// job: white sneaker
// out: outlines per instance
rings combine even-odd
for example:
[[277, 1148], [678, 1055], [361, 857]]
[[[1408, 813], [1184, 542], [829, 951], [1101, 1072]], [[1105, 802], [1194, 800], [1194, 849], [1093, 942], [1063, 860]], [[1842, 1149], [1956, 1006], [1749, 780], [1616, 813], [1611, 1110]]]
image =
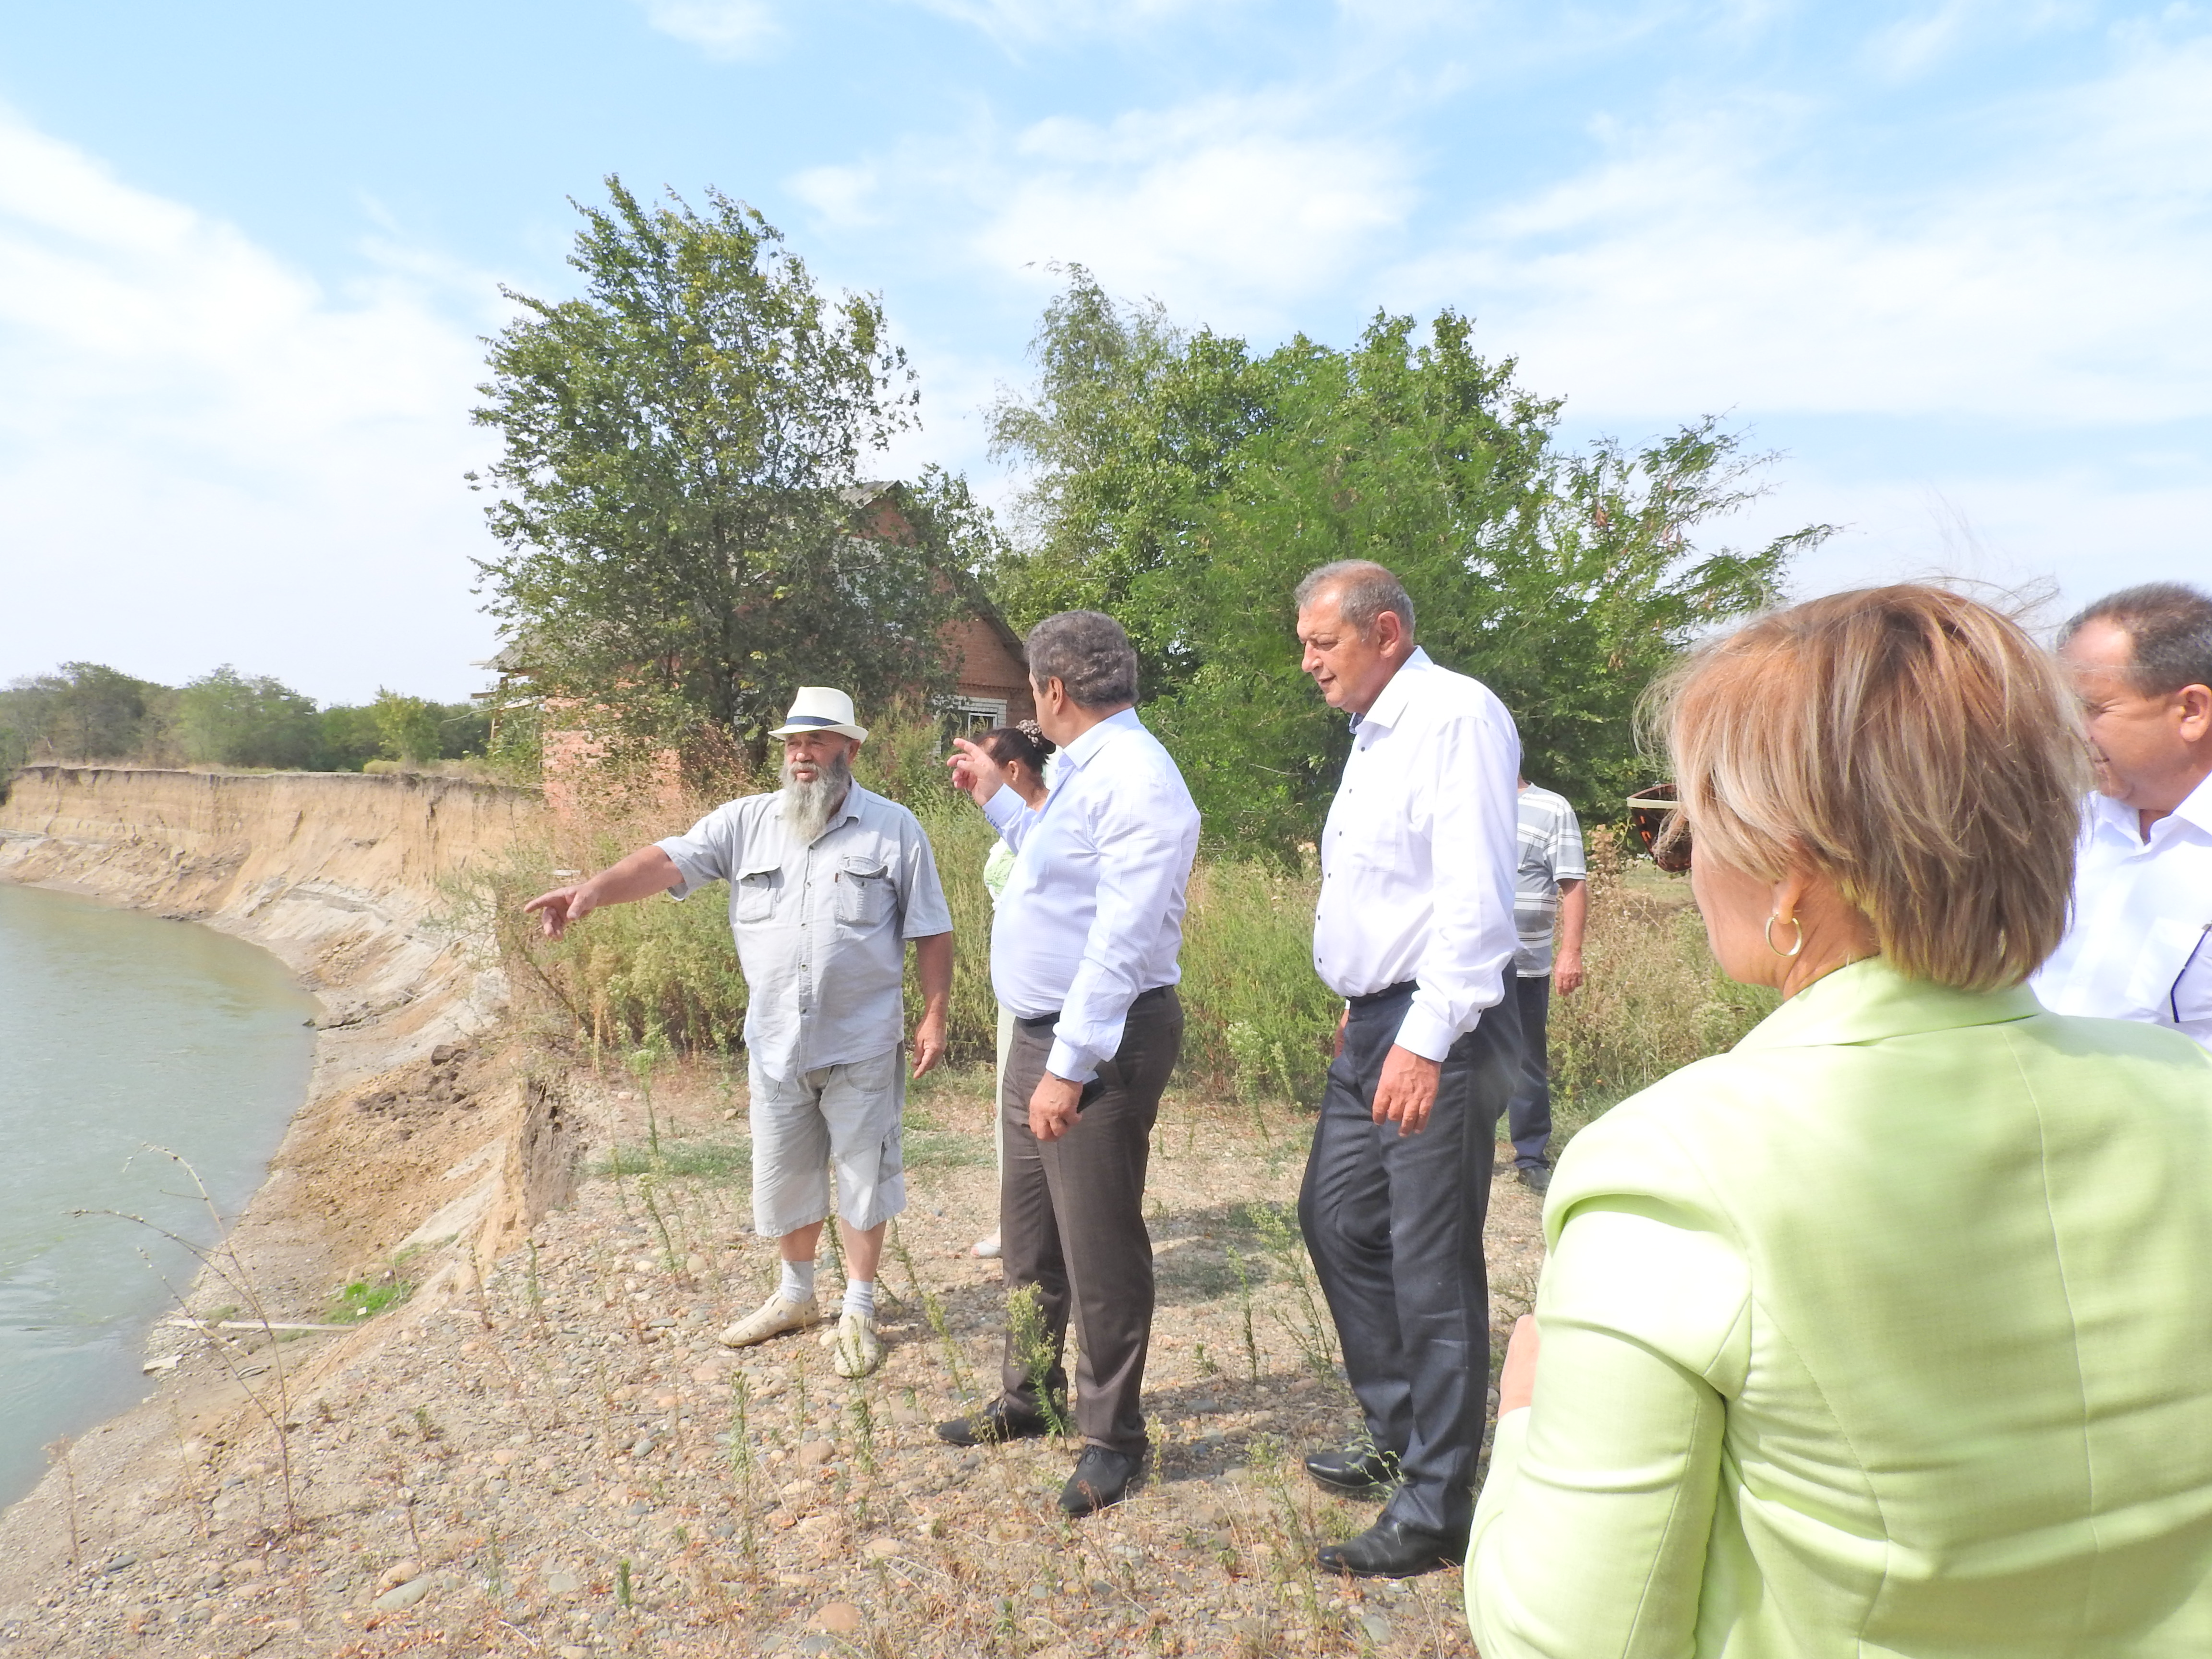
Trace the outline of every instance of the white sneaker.
[[884, 1350], [873, 1321], [856, 1313], [846, 1312], [841, 1316], [834, 1337], [832, 1364], [839, 1376], [858, 1378], [872, 1374], [880, 1365]]
[[720, 1333], [719, 1341], [727, 1346], [744, 1347], [756, 1345], [787, 1332], [806, 1328], [820, 1322], [819, 1304], [811, 1297], [801, 1303], [787, 1300], [780, 1291], [773, 1294], [759, 1310]]
[[971, 1248], [971, 1254], [976, 1257], [985, 1259], [998, 1259], [1001, 1254], [1001, 1237], [999, 1232], [995, 1232], [976, 1242]]

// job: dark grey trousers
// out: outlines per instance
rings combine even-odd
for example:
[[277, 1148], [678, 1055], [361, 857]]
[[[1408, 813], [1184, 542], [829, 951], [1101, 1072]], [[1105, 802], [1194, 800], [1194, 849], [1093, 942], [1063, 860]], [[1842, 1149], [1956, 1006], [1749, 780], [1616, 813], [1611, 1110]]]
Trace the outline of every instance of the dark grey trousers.
[[1547, 1019], [1552, 981], [1549, 975], [1509, 978], [1517, 1005], [1521, 1036], [1521, 1050], [1508, 1110], [1508, 1133], [1515, 1149], [1516, 1167], [1524, 1168], [1547, 1166], [1546, 1149], [1552, 1131], [1551, 1092], [1548, 1077]]
[[1405, 1477], [1381, 1517], [1463, 1540], [1471, 1519], [1475, 1460], [1485, 1424], [1490, 1346], [1486, 1272], [1482, 1247], [1496, 1127], [1509, 1093], [1519, 1044], [1515, 1002], [1510, 994], [1449, 1051], [1428, 1127], [1410, 1137], [1371, 1120], [1372, 1103], [1382, 1063], [1411, 1000], [1411, 990], [1351, 1011], [1341, 1052], [1332, 1066], [1298, 1206], [1302, 1229], [1339, 1333], [1348, 1375], [1375, 1446], [1395, 1456]]
[[1155, 1296], [1152, 1243], [1141, 1210], [1152, 1135], [1162, 1094], [1179, 1054], [1184, 1017], [1173, 988], [1132, 1005], [1120, 1050], [1087, 1088], [1076, 1127], [1056, 1141], [1039, 1142], [1029, 1127], [1028, 1104], [1050, 1054], [1052, 1030], [1016, 1024], [1003, 1077], [1000, 1106], [1005, 1133], [1001, 1194], [1001, 1256], [1009, 1297], [1036, 1285], [1049, 1364], [1041, 1375], [1011, 1324], [1001, 1376], [1005, 1396], [1024, 1409], [1038, 1410], [1040, 1385], [1064, 1395], [1067, 1379], [1060, 1360], [1071, 1313], [1079, 1336], [1074, 1418], [1085, 1443], [1139, 1455], [1148, 1444], [1140, 1400]]

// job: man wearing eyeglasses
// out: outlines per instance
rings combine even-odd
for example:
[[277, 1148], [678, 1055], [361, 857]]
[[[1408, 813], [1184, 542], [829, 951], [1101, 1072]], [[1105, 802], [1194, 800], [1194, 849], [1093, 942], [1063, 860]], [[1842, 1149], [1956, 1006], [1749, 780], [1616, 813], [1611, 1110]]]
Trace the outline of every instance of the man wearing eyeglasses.
[[2173, 1027], [2212, 1048], [2212, 597], [2178, 583], [2154, 583], [2124, 590], [2095, 602], [2068, 623], [2058, 649], [2081, 701], [2098, 792], [2084, 804], [2070, 930], [2030, 982], [2039, 999], [2056, 1012], [2133, 1019]]

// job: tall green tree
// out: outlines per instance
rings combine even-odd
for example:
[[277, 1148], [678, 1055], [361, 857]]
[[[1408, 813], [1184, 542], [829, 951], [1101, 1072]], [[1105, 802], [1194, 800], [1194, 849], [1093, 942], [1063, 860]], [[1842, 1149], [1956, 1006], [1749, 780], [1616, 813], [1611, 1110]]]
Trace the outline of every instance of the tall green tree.
[[373, 710], [384, 754], [413, 764], [438, 759], [444, 754], [441, 726], [445, 710], [439, 705], [420, 698], [402, 695], [380, 687]]
[[222, 766], [305, 769], [314, 761], [321, 744], [322, 725], [314, 701], [270, 677], [246, 677], [226, 665], [181, 688], [178, 701], [178, 724], [185, 758], [195, 763]]
[[1611, 443], [1566, 451], [1553, 439], [1559, 404], [1519, 388], [1511, 361], [1488, 362], [1473, 349], [1471, 323], [1447, 310], [1423, 331], [1409, 318], [1379, 315], [1348, 350], [1297, 338], [1264, 356], [1224, 336], [1176, 333], [1155, 308], [1117, 307], [1079, 269], [1040, 331], [1038, 393], [994, 411], [999, 450], [1031, 466], [1018, 548], [994, 572], [1000, 599], [1018, 623], [1070, 605], [1092, 605], [1121, 617], [1144, 657], [1150, 719], [1176, 754], [1215, 839], [1285, 851], [1316, 833], [1347, 744], [1346, 721], [1324, 706], [1298, 668], [1291, 593], [1304, 571], [1339, 558], [1373, 558], [1396, 571], [1415, 600], [1419, 638], [1434, 658], [1489, 683], [1516, 716], [1531, 775], [1607, 818], [1640, 773], [1630, 719], [1636, 696], [1698, 630], [1771, 601], [1790, 555], [1826, 533], [1814, 526], [1747, 552], [1698, 550], [1691, 533], [1753, 497], [1760, 459], [1709, 420], [1637, 451]]
[[310, 770], [359, 772], [368, 761], [386, 755], [375, 706], [334, 705], [321, 711], [319, 739]]
[[911, 421], [915, 393], [903, 354], [888, 343], [879, 301], [858, 294], [829, 301], [762, 215], [717, 191], [699, 213], [676, 198], [650, 209], [610, 176], [608, 207], [586, 206], [570, 262], [586, 279], [583, 295], [559, 302], [509, 295], [525, 314], [493, 340], [477, 422], [500, 432], [504, 452], [479, 482], [500, 495], [488, 518], [507, 553], [479, 563], [492, 599], [539, 688], [577, 702], [623, 734], [662, 742], [708, 726], [757, 746], [799, 682], [840, 684], [871, 702], [943, 678], [939, 630], [956, 598], [949, 573], [964, 556], [947, 538], [968, 531], [973, 507], [959, 481], [933, 473], [906, 495], [913, 537], [878, 535], [860, 518], [860, 465]]
[[18, 678], [0, 692], [0, 759], [13, 766], [31, 759], [116, 760], [142, 757], [150, 738], [158, 737], [167, 704], [173, 695], [167, 687], [129, 676], [104, 665], [80, 661], [63, 664], [55, 673]]

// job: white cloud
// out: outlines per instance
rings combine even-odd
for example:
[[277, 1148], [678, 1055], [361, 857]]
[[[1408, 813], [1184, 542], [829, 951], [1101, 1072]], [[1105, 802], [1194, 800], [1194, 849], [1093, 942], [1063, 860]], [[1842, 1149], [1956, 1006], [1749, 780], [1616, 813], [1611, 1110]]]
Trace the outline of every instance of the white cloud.
[[1869, 585], [1948, 575], [2030, 596], [2054, 583], [2057, 590], [2039, 619], [2054, 621], [2105, 593], [2144, 580], [2201, 578], [2206, 548], [2198, 526], [2212, 521], [2212, 473], [2203, 470], [2155, 483], [2130, 484], [2094, 467], [2059, 468], [2033, 473], [1985, 468], [1959, 469], [1937, 483], [1925, 477], [1841, 477], [1813, 462], [1796, 459], [1778, 473], [1778, 489], [1724, 526], [1714, 540], [1747, 546], [1808, 522], [1837, 523], [1842, 532], [1796, 565], [1790, 584], [1799, 597]]
[[2212, 414], [2212, 337], [2202, 327], [2212, 230], [2212, 42], [2142, 53], [2106, 78], [1982, 113], [1988, 147], [2001, 157], [1976, 176], [1877, 194], [1833, 182], [1805, 159], [1812, 139], [1833, 143], [1829, 110], [1773, 102], [1668, 125], [1616, 143], [1612, 158], [1588, 173], [1478, 219], [1455, 250], [1410, 264], [1389, 281], [1399, 304], [1450, 301], [1482, 315], [1492, 341], [1522, 356], [1532, 384], [1571, 391], [1581, 410], [1637, 416], [1723, 408], [1880, 414], [1972, 413], [2014, 420], [2124, 423]]
[[1218, 12], [1234, 9], [1234, 0], [908, 0], [911, 3], [936, 15], [976, 27], [1003, 45], [1043, 43], [1074, 36], [1134, 33], [1181, 15], [1200, 11]]
[[1103, 124], [1055, 116], [1009, 136], [989, 128], [930, 142], [911, 142], [879, 158], [800, 173], [790, 187], [831, 225], [850, 228], [940, 212], [962, 223], [957, 256], [1008, 276], [1030, 269], [1042, 286], [1051, 262], [1082, 262], [1116, 292], [1160, 296], [1178, 316], [1262, 331], [1285, 322], [1295, 301], [1328, 291], [1392, 246], [1414, 202], [1410, 164], [1389, 139], [1328, 129], [1319, 111], [1301, 98], [1263, 94], [1207, 98], [1161, 111], [1131, 111]]
[[2018, 0], [1938, 0], [1933, 4], [1913, 7], [1904, 15], [1875, 31], [1866, 45], [1865, 58], [1879, 74], [1899, 82], [1923, 75], [1990, 37], [2016, 39], [2057, 27], [2084, 25], [2094, 21], [2094, 6], [2073, 0], [2035, 0], [2024, 5]]
[[769, 0], [641, 0], [651, 27], [702, 49], [711, 58], [736, 60], [757, 54], [781, 33]]
[[1003, 266], [1055, 258], [1082, 260], [1121, 288], [1167, 296], [1182, 313], [1232, 320], [1329, 289], [1373, 258], [1377, 240], [1391, 239], [1412, 204], [1406, 167], [1387, 143], [1304, 131], [1261, 100], [1221, 99], [1167, 112], [1123, 115], [1104, 127], [1060, 118], [1039, 124], [1023, 134], [1016, 152], [1030, 167], [979, 234], [985, 254]]
[[0, 112], [0, 546], [7, 550], [10, 602], [0, 610], [0, 678], [82, 657], [172, 682], [229, 659], [330, 699], [366, 696], [383, 682], [453, 696], [478, 681], [467, 659], [484, 654], [491, 629], [469, 595], [470, 557], [489, 545], [460, 473], [489, 447], [466, 422], [481, 359], [474, 330], [439, 313], [420, 280], [382, 271], [338, 299], [228, 226], [121, 183], [92, 158]]

